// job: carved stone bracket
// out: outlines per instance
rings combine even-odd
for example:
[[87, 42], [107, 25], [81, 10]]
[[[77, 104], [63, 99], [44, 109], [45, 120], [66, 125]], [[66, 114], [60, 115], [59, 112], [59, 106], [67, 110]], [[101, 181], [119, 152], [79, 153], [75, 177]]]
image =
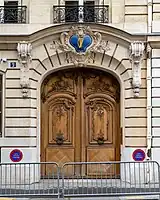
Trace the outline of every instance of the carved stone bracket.
[[106, 51], [110, 49], [108, 44], [106, 41], [102, 40], [102, 35], [98, 32], [93, 32], [89, 26], [86, 26], [88, 27], [81, 25], [77, 26], [72, 26], [69, 32], [65, 32], [61, 33], [59, 40], [55, 41], [54, 40], [54, 45], [51, 46], [51, 48], [56, 50], [59, 49], [65, 52], [66, 52], [66, 59], [68, 62], [72, 62], [75, 66], [86, 66], [89, 62], [94, 60], [94, 58], [93, 53], [98, 52], [102, 52]]
[[147, 55], [147, 59], [148, 57], [150, 60], [151, 56], [152, 49], [149, 43], [147, 43], [146, 51]]
[[136, 97], [140, 96], [139, 95], [141, 83], [141, 62], [143, 58], [144, 52], [145, 46], [144, 48], [144, 43], [140, 41], [135, 41], [131, 43], [130, 47], [129, 51], [130, 49], [130, 58], [132, 65], [132, 85], [135, 98]]
[[32, 45], [29, 43], [25, 41], [21, 41], [23, 42], [19, 42], [17, 46], [18, 56], [19, 61], [21, 65], [21, 70], [20, 81], [20, 85], [22, 89], [22, 93], [23, 97], [27, 97], [28, 95], [28, 89], [30, 85], [29, 80], [29, 63], [32, 59], [31, 60], [31, 55]]

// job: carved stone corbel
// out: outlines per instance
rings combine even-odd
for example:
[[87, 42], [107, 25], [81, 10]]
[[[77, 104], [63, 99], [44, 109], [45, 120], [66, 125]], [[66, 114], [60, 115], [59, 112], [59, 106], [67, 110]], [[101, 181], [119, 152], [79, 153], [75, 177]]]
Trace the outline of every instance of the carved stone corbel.
[[148, 42], [146, 48], [147, 58], [149, 58], [150, 60], [151, 56], [152, 48], [151, 47], [149, 43]]
[[140, 89], [141, 83], [141, 63], [144, 53], [144, 48], [145, 50], [144, 43], [140, 41], [135, 41], [131, 43], [130, 48], [130, 58], [132, 65], [132, 84], [134, 96], [137, 97], [139, 96]]
[[23, 97], [27, 97], [28, 95], [28, 89], [30, 85], [29, 80], [29, 63], [32, 59], [31, 60], [31, 55], [32, 45], [29, 43], [25, 41], [21, 41], [23, 42], [19, 42], [17, 46], [18, 56], [19, 61], [21, 65], [21, 70], [20, 81], [20, 85], [22, 89], [22, 93]]

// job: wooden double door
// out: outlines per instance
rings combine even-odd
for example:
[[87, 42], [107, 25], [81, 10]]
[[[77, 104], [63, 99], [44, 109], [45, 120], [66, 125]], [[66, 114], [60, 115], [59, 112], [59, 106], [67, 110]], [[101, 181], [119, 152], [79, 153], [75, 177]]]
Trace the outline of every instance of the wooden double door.
[[42, 85], [41, 92], [41, 100], [42, 104], [41, 115], [41, 134], [41, 161], [46, 162], [51, 162], [53, 161], [62, 164], [66, 162], [88, 162], [111, 161], [115, 161], [120, 159], [120, 140], [119, 107], [119, 90], [120, 92], [119, 84], [115, 78], [111, 75], [98, 70], [89, 69], [83, 68], [78, 69], [73, 69], [57, 72], [52, 74], [45, 79]]

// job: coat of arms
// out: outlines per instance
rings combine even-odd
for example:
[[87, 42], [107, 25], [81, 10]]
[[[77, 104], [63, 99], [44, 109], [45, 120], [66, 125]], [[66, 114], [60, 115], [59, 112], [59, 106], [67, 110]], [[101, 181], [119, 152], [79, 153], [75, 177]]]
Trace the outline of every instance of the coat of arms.
[[107, 42], [102, 40], [102, 37], [100, 33], [98, 32], [93, 32], [88, 25], [88, 27], [85, 27], [81, 25], [77, 26], [72, 26], [70, 31], [61, 33], [59, 41], [55, 41], [55, 45], [54, 48], [57, 49], [59, 48], [67, 53], [66, 59], [71, 62], [75, 64], [73, 65], [80, 66], [86, 66], [90, 61], [94, 59], [93, 57], [93, 53], [96, 52], [101, 52], [109, 50], [108, 44]]

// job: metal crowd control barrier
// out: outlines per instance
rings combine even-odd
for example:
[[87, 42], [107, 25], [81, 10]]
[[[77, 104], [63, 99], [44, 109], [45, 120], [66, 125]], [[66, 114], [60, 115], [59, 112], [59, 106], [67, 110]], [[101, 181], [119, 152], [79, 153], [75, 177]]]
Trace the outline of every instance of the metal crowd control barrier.
[[89, 162], [69, 163], [65, 163], [62, 168], [63, 180], [63, 189], [62, 194], [66, 197], [98, 197], [102, 196], [106, 197], [119, 196], [154, 195], [160, 195], [160, 168], [158, 162], [149, 162]]
[[52, 197], [58, 198], [77, 197], [110, 197], [115, 196], [156, 195], [160, 195], [160, 167], [158, 163], [153, 161], [148, 161], [144, 162], [92, 162], [66, 163], [60, 168], [57, 163], [19, 163], [15, 164], [3, 163], [0, 164], [0, 197], [19, 197], [17, 198], [30, 197], [35, 198], [39, 197], [43, 198]]
[[57, 164], [58, 163], [49, 163], [45, 162], [47, 163], [19, 163], [15, 164], [1, 163], [0, 166], [0, 197], [34, 197], [32, 198], [41, 197], [54, 197], [58, 198], [59, 196], [59, 168]]

